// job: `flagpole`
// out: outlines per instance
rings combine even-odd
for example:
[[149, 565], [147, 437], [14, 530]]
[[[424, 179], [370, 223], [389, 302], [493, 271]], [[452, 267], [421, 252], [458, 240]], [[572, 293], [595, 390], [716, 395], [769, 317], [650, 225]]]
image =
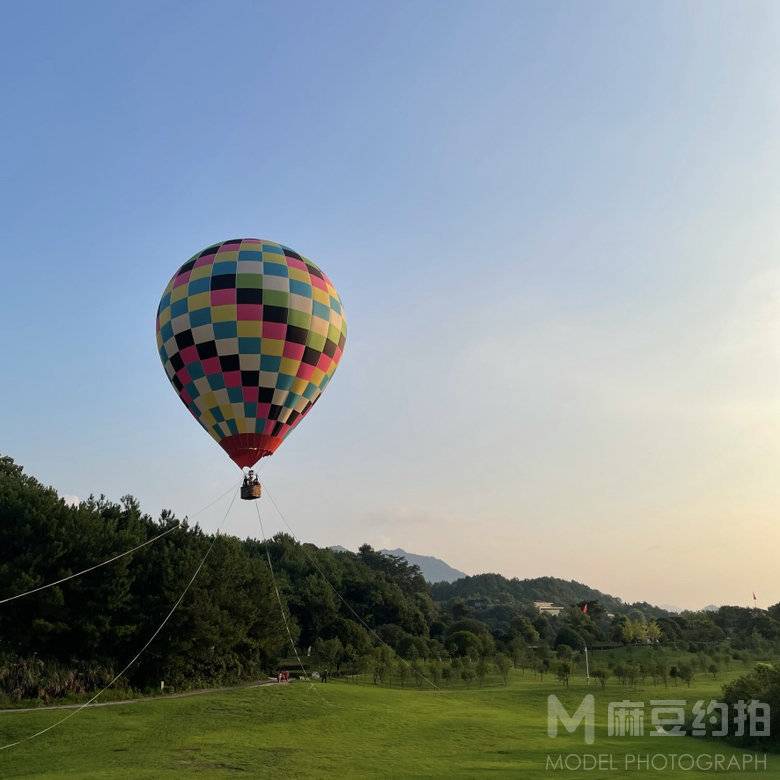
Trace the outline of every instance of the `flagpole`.
[[[586, 683], [589, 687], [590, 682], [589, 667], [588, 650], [587, 645], [583, 639], [583, 644], [585, 660], [586, 672]], [[588, 601], [584, 602], [580, 608], [581, 614], [588, 615]]]
[[589, 670], [588, 649], [587, 646], [583, 641], [584, 652], [585, 656], [586, 676], [586, 684], [589, 686], [590, 681]]

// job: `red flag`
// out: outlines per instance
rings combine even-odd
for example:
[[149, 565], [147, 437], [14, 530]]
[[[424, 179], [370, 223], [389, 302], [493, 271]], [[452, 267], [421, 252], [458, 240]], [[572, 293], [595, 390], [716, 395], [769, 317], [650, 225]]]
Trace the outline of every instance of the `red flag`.
[[583, 614], [587, 614], [588, 612], [588, 604], [586, 603], [582, 605], [581, 610]]

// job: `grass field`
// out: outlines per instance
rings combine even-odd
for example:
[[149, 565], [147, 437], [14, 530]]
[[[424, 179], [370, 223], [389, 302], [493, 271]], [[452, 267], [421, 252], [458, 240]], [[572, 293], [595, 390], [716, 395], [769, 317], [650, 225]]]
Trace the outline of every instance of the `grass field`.
[[[711, 699], [718, 696], [724, 679], [697, 679], [691, 688], [642, 686], [630, 691], [615, 683], [602, 691], [575, 678], [567, 691], [554, 680], [515, 674], [510, 685], [447, 691], [398, 690], [334, 682], [312, 686], [305, 683], [211, 693], [177, 699], [157, 699], [87, 710], [41, 738], [0, 753], [0, 777], [91, 778], [167, 778], [187, 776], [222, 777], [241, 775], [248, 777], [472, 777], [484, 775], [532, 778], [603, 776], [607, 773], [548, 770], [545, 763], [548, 753], [611, 753], [616, 769], [608, 773], [611, 777], [697, 778], [725, 774], [712, 771], [656, 771], [624, 769], [624, 755], [652, 753], [743, 755], [721, 743], [683, 737], [607, 737], [605, 702], [627, 698], [648, 702], [653, 698]], [[595, 745], [584, 746], [581, 732], [552, 739], [546, 733], [547, 694], [554, 693], [571, 706], [578, 704], [588, 690], [597, 696], [597, 729]], [[3, 744], [27, 735], [62, 717], [67, 711], [0, 713], [0, 738]], [[753, 775], [780, 778], [780, 755], [767, 756], [767, 769]]]

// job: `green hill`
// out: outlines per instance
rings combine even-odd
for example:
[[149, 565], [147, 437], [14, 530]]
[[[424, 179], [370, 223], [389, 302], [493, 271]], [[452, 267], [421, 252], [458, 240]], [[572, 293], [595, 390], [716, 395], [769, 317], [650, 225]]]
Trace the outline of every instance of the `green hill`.
[[431, 592], [436, 602], [449, 602], [455, 599], [463, 600], [466, 605], [479, 609], [499, 605], [527, 605], [537, 601], [548, 601], [564, 607], [585, 602], [598, 601], [602, 608], [610, 613], [621, 614], [638, 609], [646, 616], [659, 617], [671, 614], [660, 607], [645, 602], [625, 603], [618, 597], [603, 593], [580, 582], [550, 577], [529, 579], [507, 578], [499, 574], [488, 573], [465, 577], [450, 583], [440, 582], [431, 586]]

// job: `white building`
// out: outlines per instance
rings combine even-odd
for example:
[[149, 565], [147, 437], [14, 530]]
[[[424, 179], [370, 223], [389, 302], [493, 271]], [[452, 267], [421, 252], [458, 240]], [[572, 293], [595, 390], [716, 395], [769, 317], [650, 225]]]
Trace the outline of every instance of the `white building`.
[[554, 616], [558, 616], [563, 609], [564, 608], [551, 602], [541, 601], [534, 601], [534, 606], [538, 609], [540, 613]]

